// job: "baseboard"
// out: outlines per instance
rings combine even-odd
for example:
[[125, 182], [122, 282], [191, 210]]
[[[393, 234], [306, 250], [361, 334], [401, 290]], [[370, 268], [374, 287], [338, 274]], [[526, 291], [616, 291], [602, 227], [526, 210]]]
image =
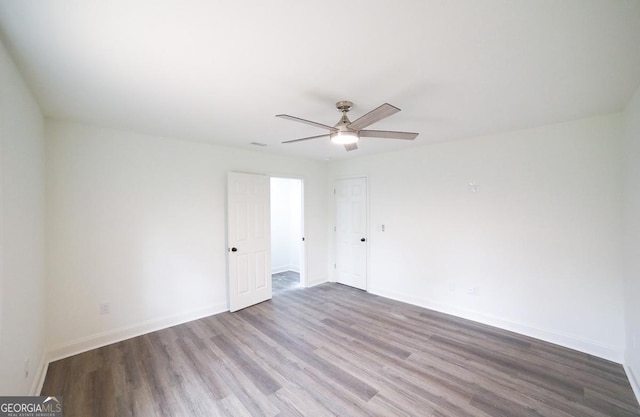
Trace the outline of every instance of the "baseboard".
[[159, 330], [227, 311], [229, 307], [225, 304], [215, 305], [178, 314], [142, 322], [121, 328], [99, 333], [70, 341], [65, 343], [52, 346], [48, 349], [47, 356], [47, 363], [58, 360], [94, 349]]
[[437, 311], [507, 330], [555, 344], [605, 359], [621, 364], [624, 362], [623, 349], [616, 346], [603, 344], [595, 341], [569, 334], [560, 333], [553, 330], [543, 329], [493, 316], [467, 309], [463, 309], [455, 306], [438, 303], [422, 297], [409, 296], [382, 288], [370, 287], [368, 291], [373, 294]]
[[281, 273], [289, 271], [300, 273], [300, 269], [298, 266], [292, 265], [284, 265], [282, 266], [278, 266], [272, 267], [272, 275], [274, 274]]
[[306, 286], [308, 288], [310, 288], [319, 285], [329, 282], [329, 281], [325, 279], [326, 280], [317, 281], [309, 283], [309, 281]]
[[30, 391], [29, 395], [34, 396], [39, 396], [43, 386], [49, 362], [47, 360], [47, 355], [44, 351], [39, 361], [34, 378]]
[[634, 393], [639, 404], [640, 404], [640, 385], [632, 369], [628, 365], [624, 364], [624, 368], [631, 386]]

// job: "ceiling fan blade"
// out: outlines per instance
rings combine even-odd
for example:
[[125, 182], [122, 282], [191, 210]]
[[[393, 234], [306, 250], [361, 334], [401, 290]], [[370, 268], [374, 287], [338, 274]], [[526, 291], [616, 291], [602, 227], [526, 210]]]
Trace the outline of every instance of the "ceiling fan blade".
[[352, 143], [354, 144], [345, 144], [344, 146], [346, 150], [346, 151], [350, 151], [358, 149], [358, 147], [356, 143]]
[[322, 134], [324, 135], [320, 135], [308, 137], [297, 139], [281, 142], [284, 143], [290, 143], [303, 141], [315, 139], [324, 137], [328, 137], [331, 135], [329, 134]]
[[276, 117], [298, 122], [333, 131], [336, 131], [337, 129], [331, 126], [300, 118], [284, 114], [278, 114], [280, 115], [276, 115]]
[[350, 129], [358, 131], [376, 122], [394, 114], [400, 111], [400, 109], [387, 103], [386, 103], [364, 115], [351, 123], [347, 127]]
[[392, 139], [413, 140], [419, 135], [418, 133], [408, 132], [389, 131], [375, 130], [362, 130], [358, 132], [360, 137], [368, 137], [383, 138]]

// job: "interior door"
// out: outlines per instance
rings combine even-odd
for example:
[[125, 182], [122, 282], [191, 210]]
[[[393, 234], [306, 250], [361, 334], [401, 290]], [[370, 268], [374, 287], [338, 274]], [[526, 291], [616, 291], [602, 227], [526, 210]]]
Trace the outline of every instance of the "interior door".
[[271, 299], [272, 295], [270, 248], [270, 178], [266, 176], [240, 173], [228, 173], [228, 255], [229, 277], [229, 307], [231, 312]]
[[367, 282], [367, 187], [366, 178], [355, 178], [335, 181], [336, 223], [336, 282], [364, 290], [366, 290]]

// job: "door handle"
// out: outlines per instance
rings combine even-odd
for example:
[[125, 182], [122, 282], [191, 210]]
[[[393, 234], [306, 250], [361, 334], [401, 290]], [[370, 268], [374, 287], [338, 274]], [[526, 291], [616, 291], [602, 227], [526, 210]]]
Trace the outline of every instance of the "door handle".
[[364, 237], [360, 239], [361, 242], [365, 242], [366, 241], [366, 237], [365, 239]]
[[231, 250], [231, 252], [237, 252], [238, 249], [236, 247], [232, 247]]

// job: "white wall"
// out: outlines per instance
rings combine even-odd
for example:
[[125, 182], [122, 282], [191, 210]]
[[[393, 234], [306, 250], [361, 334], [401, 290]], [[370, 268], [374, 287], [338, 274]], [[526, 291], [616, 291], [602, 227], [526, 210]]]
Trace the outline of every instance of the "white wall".
[[624, 112], [625, 141], [624, 146], [625, 161], [623, 235], [625, 261], [624, 265], [626, 304], [626, 354], [625, 360], [629, 376], [637, 396], [640, 400], [640, 87]]
[[302, 185], [300, 180], [289, 178], [271, 178], [271, 227], [272, 273], [287, 271], [300, 272], [301, 262], [302, 228], [301, 207], [302, 193]]
[[[0, 395], [32, 395], [38, 384], [40, 371], [44, 365], [45, 333], [44, 323], [45, 319], [44, 222], [44, 144], [43, 119], [39, 108], [22, 79], [4, 46], [0, 42]], [[25, 378], [25, 359], [29, 360], [30, 374]]]
[[[48, 294], [48, 335], [53, 357], [58, 357], [139, 333], [227, 309], [225, 222], [227, 172], [232, 170], [304, 178], [307, 240], [307, 275], [310, 286], [327, 280], [326, 189], [326, 164], [320, 162], [137, 134], [61, 122], [47, 122], [48, 265], [50, 284]], [[110, 302], [111, 314], [99, 315], [99, 303]]]
[[[370, 188], [369, 263], [369, 291], [513, 330], [621, 362], [624, 343], [623, 290], [621, 271], [620, 213], [621, 209], [621, 115], [611, 115], [533, 129], [462, 140], [351, 160], [330, 162], [330, 190], [334, 178], [367, 174]], [[478, 192], [469, 192], [469, 182], [478, 184]], [[479, 296], [469, 295], [469, 288], [478, 288]], [[380, 224], [385, 224], [386, 232], [379, 231]]]

